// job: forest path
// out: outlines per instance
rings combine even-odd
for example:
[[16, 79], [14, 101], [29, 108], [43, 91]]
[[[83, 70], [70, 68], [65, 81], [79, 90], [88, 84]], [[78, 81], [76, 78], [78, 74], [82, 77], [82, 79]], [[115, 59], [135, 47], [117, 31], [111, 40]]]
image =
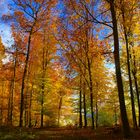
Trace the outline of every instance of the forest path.
[[52, 129], [48, 130], [45, 130], [39, 131], [36, 133], [38, 137], [40, 138], [35, 140], [123, 140], [122, 135], [119, 133], [116, 134], [111, 131], [112, 130], [104, 129], [97, 130], [87, 129]]
[[130, 139], [124, 139], [120, 130], [113, 127], [102, 127], [95, 130], [93, 130], [90, 128], [83, 129], [75, 128], [34, 128], [21, 128], [17, 127], [13, 128], [8, 127], [4, 127], [0, 129], [0, 140], [140, 140], [140, 130], [136, 131], [137, 130], [133, 131], [134, 135], [134, 137]]

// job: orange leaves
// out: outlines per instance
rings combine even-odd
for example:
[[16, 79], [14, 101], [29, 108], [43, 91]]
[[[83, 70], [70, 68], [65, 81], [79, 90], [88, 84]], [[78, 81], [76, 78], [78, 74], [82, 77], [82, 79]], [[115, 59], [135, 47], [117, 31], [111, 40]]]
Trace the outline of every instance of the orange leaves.
[[4, 46], [2, 42], [1, 37], [0, 38], [0, 63], [3, 58], [4, 58], [5, 50]]
[[88, 3], [90, 3], [90, 0], [84, 0]]
[[16, 11], [15, 10], [14, 15], [20, 18], [23, 17], [24, 13], [21, 11]]

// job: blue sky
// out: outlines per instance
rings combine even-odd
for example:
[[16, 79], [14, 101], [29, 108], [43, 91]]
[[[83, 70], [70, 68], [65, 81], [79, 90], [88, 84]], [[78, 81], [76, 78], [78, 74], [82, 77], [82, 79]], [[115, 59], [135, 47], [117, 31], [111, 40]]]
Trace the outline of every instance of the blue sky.
[[[11, 35], [10, 25], [7, 24], [2, 22], [2, 20], [1, 20], [0, 21], [0, 35], [2, 39], [4, 45], [7, 46], [8, 46], [10, 42], [11, 45], [12, 40], [13, 42]], [[2, 16], [3, 14], [7, 14], [9, 12], [8, 8], [8, 4], [10, 0], [0, 0], [0, 20]]]

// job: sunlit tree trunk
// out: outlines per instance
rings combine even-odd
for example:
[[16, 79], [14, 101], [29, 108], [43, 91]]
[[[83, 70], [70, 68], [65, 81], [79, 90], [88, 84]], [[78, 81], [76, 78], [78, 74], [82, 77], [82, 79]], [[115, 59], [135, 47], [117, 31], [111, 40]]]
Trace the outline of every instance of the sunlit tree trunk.
[[28, 65], [28, 69], [26, 81], [27, 85], [25, 94], [24, 95], [24, 100], [25, 98], [24, 102], [24, 106], [25, 110], [24, 117], [25, 127], [27, 127], [29, 122], [29, 95], [30, 97], [29, 92], [30, 92], [29, 89], [28, 85], [29, 83], [29, 76], [30, 74], [29, 70], [29, 66]]
[[[60, 98], [58, 108], [58, 127], [60, 124], [60, 117], [61, 113], [60, 115], [61, 111], [62, 103], [63, 96], [60, 95]], [[60, 92], [60, 94], [61, 94], [61, 93]]]
[[42, 75], [42, 81], [41, 85], [42, 83], [41, 88], [41, 117], [40, 115], [41, 119], [41, 123], [40, 126], [43, 127], [44, 117], [44, 94], [45, 90], [44, 92], [45, 88], [45, 50], [43, 47], [43, 56], [42, 69], [43, 70]]
[[43, 38], [44, 45], [42, 51], [42, 79], [41, 83], [42, 81], [41, 85], [42, 83], [41, 88], [41, 117], [40, 115], [41, 119], [41, 125], [40, 123], [41, 127], [43, 127], [44, 115], [44, 99], [45, 87], [45, 83], [46, 71], [48, 63], [48, 48], [46, 48], [48, 44], [46, 44], [46, 33], [44, 29], [44, 40]]
[[96, 119], [95, 123], [96, 125], [96, 129], [98, 126], [98, 102], [96, 98], [96, 103], [95, 107], [96, 113]]
[[12, 94], [11, 95], [12, 91], [11, 93], [12, 89], [12, 83], [13, 79], [9, 81], [9, 90], [8, 103], [8, 108], [7, 117], [7, 121], [8, 125], [11, 125], [10, 118], [11, 106]]
[[30, 52], [31, 39], [32, 35], [32, 29], [29, 34], [28, 43], [27, 47], [27, 51], [25, 63], [23, 74], [22, 79], [22, 83], [20, 97], [20, 113], [19, 126], [22, 127], [23, 125], [23, 118], [24, 104], [24, 95], [25, 81], [27, 71], [28, 67]]
[[79, 95], [79, 127], [82, 128], [82, 76], [80, 74], [80, 83], [79, 88], [80, 86]]
[[91, 121], [92, 127], [94, 130], [95, 125], [94, 127], [94, 118], [93, 103], [93, 82], [91, 68], [91, 61], [89, 57], [89, 53], [88, 55], [89, 51], [89, 47], [88, 38], [88, 31], [86, 31], [86, 44], [85, 42], [86, 48], [86, 52], [87, 64], [87, 68], [89, 79], [89, 85], [90, 99], [90, 105], [91, 117]]
[[[44, 86], [45, 88], [44, 82], [42, 82], [41, 95], [41, 124], [40, 124], [42, 128], [43, 126], [44, 118], [43, 120], [44, 114]], [[44, 80], [43, 79], [43, 81], [44, 81]]]
[[4, 90], [5, 86], [4, 88], [5, 84], [5, 81], [2, 81], [1, 84], [1, 91], [0, 104], [0, 126], [3, 125], [3, 116], [4, 118], [3, 111], [3, 97], [5, 89]]
[[9, 111], [8, 116], [8, 124], [12, 125], [13, 115], [13, 104], [14, 96], [15, 86], [16, 72], [17, 58], [17, 48], [15, 45], [16, 49], [16, 53], [15, 51], [16, 55], [14, 59], [14, 66], [12, 67], [14, 67], [12, 80], [11, 81], [10, 91], [9, 102], [9, 109], [8, 113]]
[[83, 88], [83, 104], [84, 108], [83, 106], [84, 110], [84, 126], [86, 129], [87, 125], [87, 112], [86, 99], [86, 85], [84, 81]]
[[32, 100], [33, 88], [34, 84], [32, 82], [32, 87], [30, 92], [29, 105], [29, 122], [28, 126], [31, 127], [32, 127]]

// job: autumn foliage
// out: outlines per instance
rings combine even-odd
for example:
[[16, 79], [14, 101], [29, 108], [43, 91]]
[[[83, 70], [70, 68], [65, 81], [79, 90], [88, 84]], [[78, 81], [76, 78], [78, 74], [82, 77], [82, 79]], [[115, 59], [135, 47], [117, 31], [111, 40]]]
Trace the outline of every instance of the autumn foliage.
[[1, 35], [0, 44], [0, 125], [9, 126], [32, 127], [36, 128], [41, 127], [60, 127], [64, 126], [71, 127], [88, 128], [89, 126], [94, 129], [103, 126], [120, 126], [125, 137], [131, 137], [131, 127], [138, 129], [140, 126], [140, 76], [140, 38], [139, 25], [140, 13], [138, 0], [103, 0], [99, 1], [89, 0], [65, 0], [61, 1], [53, 0], [12, 0], [9, 4], [9, 13], [3, 15], [1, 23], [10, 26], [12, 42], [6, 45]]

